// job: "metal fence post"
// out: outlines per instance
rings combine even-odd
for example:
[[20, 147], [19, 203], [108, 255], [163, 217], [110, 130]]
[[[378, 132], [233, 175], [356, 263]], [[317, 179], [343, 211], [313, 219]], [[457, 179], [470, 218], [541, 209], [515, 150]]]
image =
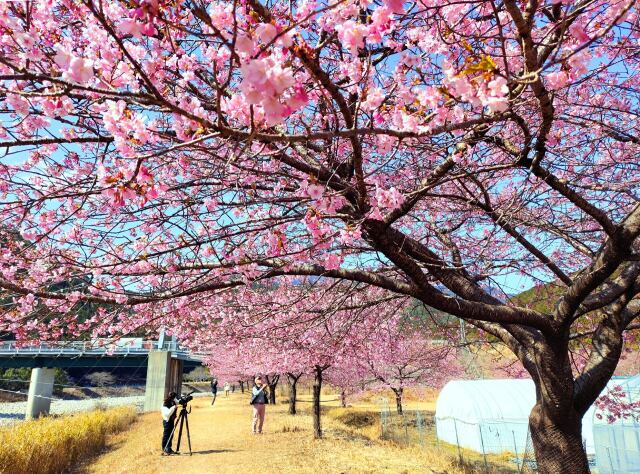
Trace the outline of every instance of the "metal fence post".
[[463, 462], [463, 459], [459, 442], [456, 419], [454, 417], [453, 419], [454, 423], [454, 427], [456, 438], [456, 443], [458, 450], [460, 464], [464, 463]]
[[384, 439], [386, 436], [386, 431], [388, 420], [389, 412], [388, 401], [382, 397], [380, 400], [380, 413], [381, 433], [381, 437]]
[[520, 465], [519, 458], [516, 441], [515, 432], [512, 430], [513, 441], [514, 445], [514, 449], [516, 457], [516, 463], [518, 470], [519, 473], [520, 471]]
[[615, 470], [614, 469], [612, 460], [609, 447], [607, 447], [606, 450], [607, 450], [607, 454], [612, 474], [615, 474]]
[[[416, 414], [416, 425], [418, 433], [419, 443], [420, 445], [424, 447], [425, 443], [424, 436], [424, 429], [422, 415], [421, 411], [417, 411]], [[437, 436], [436, 434], [436, 438], [437, 440]]]
[[404, 427], [405, 435], [405, 443], [408, 444], [409, 444], [408, 424], [408, 423], [405, 415], [403, 411], [403, 414], [401, 415]]
[[[518, 470], [518, 474], [522, 474], [525, 470], [525, 463], [528, 467], [532, 467], [531, 453], [531, 449], [533, 449], [530, 444], [531, 442], [532, 444], [530, 429], [531, 428], [527, 427], [527, 435], [525, 443], [525, 451], [523, 454], [523, 460], [520, 469]], [[537, 470], [537, 461], [535, 457], [535, 451], [533, 457], [533, 462], [534, 470]]]
[[483, 457], [484, 459], [485, 473], [489, 474], [488, 473], [488, 467], [487, 460], [484, 443], [482, 431], [482, 425], [478, 425], [479, 430]]

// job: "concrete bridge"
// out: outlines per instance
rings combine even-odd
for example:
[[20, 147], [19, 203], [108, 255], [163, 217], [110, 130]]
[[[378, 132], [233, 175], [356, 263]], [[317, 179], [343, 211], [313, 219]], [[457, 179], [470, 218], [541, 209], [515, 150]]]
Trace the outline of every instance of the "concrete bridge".
[[144, 411], [157, 411], [170, 390], [180, 394], [184, 369], [200, 365], [204, 354], [191, 353], [179, 345], [175, 340], [165, 342], [161, 336], [161, 341], [143, 341], [139, 339], [104, 344], [104, 341], [81, 341], [61, 342], [54, 344], [19, 345], [14, 341], [0, 341], [0, 368], [12, 368], [23, 367], [32, 368], [27, 404], [26, 419], [34, 418], [49, 414], [54, 385], [55, 368], [100, 367], [136, 367], [147, 366]]

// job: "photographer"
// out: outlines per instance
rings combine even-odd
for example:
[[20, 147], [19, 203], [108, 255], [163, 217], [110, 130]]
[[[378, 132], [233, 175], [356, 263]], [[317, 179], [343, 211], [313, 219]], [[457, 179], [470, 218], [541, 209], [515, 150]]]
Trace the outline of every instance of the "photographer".
[[254, 385], [252, 389], [252, 397], [250, 403], [253, 407], [252, 430], [254, 434], [262, 434], [262, 430], [265, 416], [265, 405], [269, 403], [268, 398], [268, 388], [260, 376], [257, 376], [254, 381]]
[[172, 434], [174, 427], [177, 407], [176, 400], [176, 392], [170, 392], [164, 401], [161, 409], [163, 421], [162, 451], [162, 455], [168, 455], [175, 454], [171, 447], [172, 443]]

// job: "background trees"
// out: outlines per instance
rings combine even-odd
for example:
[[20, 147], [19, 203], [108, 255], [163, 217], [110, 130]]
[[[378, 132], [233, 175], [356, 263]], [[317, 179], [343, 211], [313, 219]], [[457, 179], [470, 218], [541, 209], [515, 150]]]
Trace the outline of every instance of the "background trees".
[[465, 376], [456, 348], [443, 342], [439, 344], [425, 337], [425, 334], [406, 327], [397, 317], [390, 321], [386, 321], [373, 331], [364, 345], [354, 355], [354, 362], [359, 368], [364, 381], [385, 387], [394, 392], [398, 415], [403, 413], [403, 395], [405, 388], [418, 385], [439, 388], [449, 380]]
[[290, 414], [296, 414], [296, 385], [303, 373], [313, 379], [313, 397], [314, 433], [317, 438], [322, 436], [320, 403], [322, 385], [329, 370], [336, 385], [345, 386], [361, 382], [357, 362], [360, 352], [370, 337], [372, 329], [393, 316], [392, 311], [400, 308], [388, 306], [371, 308], [368, 301], [349, 293], [341, 294], [321, 284], [311, 285], [292, 285], [254, 291], [243, 289], [233, 294], [225, 294], [214, 314], [225, 314], [216, 324], [205, 328], [192, 339], [192, 343], [201, 350], [213, 352], [206, 362], [215, 373], [233, 373], [251, 379], [259, 374], [266, 375], [272, 385], [271, 403], [275, 403], [275, 383], [279, 383], [279, 377], [286, 375], [289, 388]]
[[[30, 243], [1, 249], [0, 286], [16, 300], [3, 319], [3, 330], [20, 330], [20, 337], [58, 337], [90, 330], [108, 334], [154, 327], [164, 315], [210, 299], [218, 291], [292, 275], [340, 280], [338, 295], [370, 289], [373, 302], [411, 297], [462, 319], [510, 347], [536, 383], [538, 402], [531, 415], [532, 436], [542, 472], [588, 472], [580, 437], [580, 419], [614, 372], [628, 330], [635, 330], [640, 286], [637, 135], [638, 19], [634, 1], [542, 2], [357, 1], [208, 3], [155, 1], [114, 2], [60, 1], [0, 4], [0, 90], [2, 106], [0, 185], [3, 224], [17, 230]], [[557, 285], [553, 304], [541, 310], [510, 300], [516, 286], [552, 281]], [[68, 309], [78, 302], [129, 305], [136, 311], [120, 313], [105, 305], [83, 324]], [[50, 289], [52, 284], [81, 276], [89, 281], [86, 291], [65, 293]], [[573, 370], [570, 355], [573, 345], [583, 346], [588, 354], [582, 369]], [[64, 315], [44, 323], [32, 310], [36, 303]], [[200, 318], [184, 326], [194, 331], [211, 320]], [[566, 453], [565, 459], [544, 457], [547, 450]]]

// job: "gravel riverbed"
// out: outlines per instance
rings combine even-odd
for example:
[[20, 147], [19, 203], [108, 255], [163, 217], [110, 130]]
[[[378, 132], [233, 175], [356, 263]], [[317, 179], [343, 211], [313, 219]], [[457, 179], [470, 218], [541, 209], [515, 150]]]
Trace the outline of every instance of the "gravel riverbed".
[[[58, 415], [75, 413], [94, 410], [100, 408], [109, 408], [126, 405], [134, 406], [140, 413], [143, 409], [145, 395], [137, 395], [135, 396], [109, 397], [90, 398], [79, 400], [52, 400], [50, 411], [50, 415]], [[24, 420], [26, 411], [27, 401], [23, 402], [6, 402], [0, 403], [0, 426], [12, 424]], [[197, 392], [192, 394], [195, 397], [207, 397], [211, 395], [206, 392]], [[188, 391], [183, 389], [183, 395], [194, 389], [190, 386]]]
[[[93, 398], [81, 400], [52, 400], [51, 405], [50, 414], [55, 415], [68, 414], [97, 409], [106, 407], [110, 408], [125, 405], [131, 405], [136, 407], [138, 411], [141, 411], [144, 403], [144, 396], [126, 396], [124, 397], [111, 397]], [[24, 420], [27, 402], [12, 402], [10, 403], [0, 403], [0, 425], [5, 425]]]

